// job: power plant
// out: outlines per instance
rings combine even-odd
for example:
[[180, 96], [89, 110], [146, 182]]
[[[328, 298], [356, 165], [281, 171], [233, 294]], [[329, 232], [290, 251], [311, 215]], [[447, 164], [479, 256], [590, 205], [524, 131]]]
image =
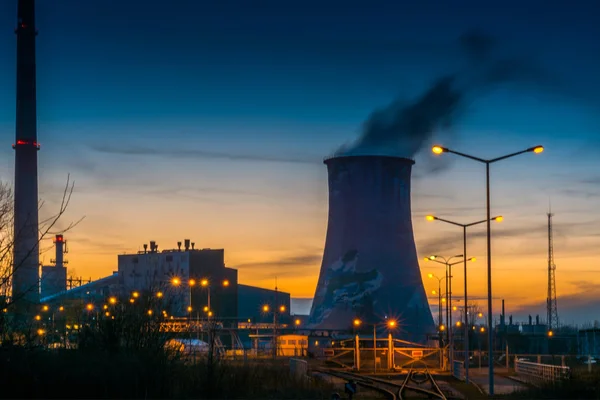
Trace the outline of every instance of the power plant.
[[18, 0], [18, 25], [15, 31], [17, 38], [17, 53], [16, 140], [13, 146], [15, 153], [14, 212], [14, 245], [12, 297], [18, 310], [25, 312], [39, 302], [39, 252], [38, 213], [38, 185], [37, 152], [40, 148], [37, 138], [36, 95], [36, 37], [34, 0]]
[[422, 343], [435, 329], [423, 284], [418, 262], [412, 227], [410, 189], [413, 160], [402, 157], [361, 155], [345, 155], [329, 158], [324, 161], [328, 168], [329, 188], [329, 216], [324, 253], [317, 287], [309, 319], [311, 326], [324, 329], [349, 329], [356, 318], [373, 325], [384, 325], [385, 318], [396, 318], [400, 326], [395, 336]]

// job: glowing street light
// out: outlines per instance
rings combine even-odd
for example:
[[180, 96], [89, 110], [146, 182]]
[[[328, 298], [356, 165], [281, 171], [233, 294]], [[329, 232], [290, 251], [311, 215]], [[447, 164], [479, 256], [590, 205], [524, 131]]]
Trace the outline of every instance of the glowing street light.
[[135, 291], [132, 293], [132, 297], [134, 298], [138, 298], [139, 296], [139, 292]]
[[40, 321], [41, 320], [41, 316], [39, 315], [37, 315], [34, 317], [36, 321]]
[[160, 291], [156, 293], [157, 298], [161, 298], [163, 297], [163, 293]]
[[87, 304], [86, 307], [86, 308], [88, 311], [92, 311], [94, 309], [94, 305], [90, 303], [91, 304]]
[[207, 279], [202, 279], [201, 282], [201, 286], [205, 287], [208, 286], [209, 282]]
[[267, 304], [263, 305], [262, 310], [262, 311], [266, 313], [267, 311], [268, 313], [270, 309], [269, 305], [265, 305]]
[[283, 305], [281, 305], [280, 308], [280, 312], [282, 312], [282, 313], [286, 311], [286, 307]]
[[395, 320], [391, 319], [392, 320], [388, 320], [387, 325], [390, 328], [395, 328], [397, 326], [397, 322]]
[[[541, 145], [531, 147], [524, 150], [513, 153], [492, 159], [484, 159], [449, 149], [436, 144], [432, 148], [432, 153], [440, 155], [443, 153], [450, 153], [485, 164], [486, 168], [486, 212], [487, 238], [487, 259], [488, 313], [488, 340], [490, 351], [494, 349], [493, 342], [493, 331], [492, 327], [493, 321], [492, 296], [491, 257], [491, 210], [490, 187], [490, 164], [500, 161], [522, 154], [530, 152], [537, 154], [543, 153], [544, 149]], [[490, 396], [494, 396], [494, 370], [493, 357], [489, 357], [488, 363], [489, 391]]]
[[301, 320], [300, 319], [296, 319], [295, 321], [295, 325], [298, 326], [301, 324]]
[[117, 298], [115, 297], [111, 297], [109, 298], [109, 302], [112, 306], [113, 305], [117, 303]]
[[173, 277], [171, 281], [172, 285], [177, 286], [178, 286], [182, 283], [181, 282], [180, 278], [176, 277]]
[[196, 282], [194, 279], [190, 279], [189, 282], [189, 286], [195, 286]]
[[49, 311], [49, 307], [48, 305], [44, 305], [42, 308], [43, 311]]
[[357, 327], [361, 325], [361, 320], [359, 319], [354, 319], [353, 324], [356, 328]]

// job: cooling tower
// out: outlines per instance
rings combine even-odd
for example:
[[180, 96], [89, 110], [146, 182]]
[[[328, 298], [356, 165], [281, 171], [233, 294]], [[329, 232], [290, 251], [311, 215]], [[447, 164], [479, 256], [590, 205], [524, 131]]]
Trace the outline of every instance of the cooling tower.
[[411, 218], [410, 183], [413, 161], [405, 158], [385, 156], [340, 156], [324, 160], [328, 168], [329, 186], [329, 215], [325, 247], [320, 274], [310, 316], [310, 326], [319, 329], [350, 329], [353, 319], [358, 318], [365, 324], [380, 324], [385, 327], [385, 317], [397, 319], [399, 327], [393, 335], [411, 341], [424, 342], [428, 333], [433, 333], [435, 329], [420, 273], [413, 234]]

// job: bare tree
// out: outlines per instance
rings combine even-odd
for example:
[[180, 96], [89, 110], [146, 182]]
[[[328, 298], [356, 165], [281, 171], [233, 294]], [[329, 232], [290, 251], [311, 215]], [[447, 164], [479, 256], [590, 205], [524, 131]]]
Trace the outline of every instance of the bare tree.
[[[55, 232], [58, 223], [66, 212], [69, 205], [74, 188], [74, 183], [70, 179], [70, 175], [68, 175], [58, 210], [45, 219], [40, 221], [38, 227], [39, 234], [35, 248], [30, 249], [23, 261], [19, 261], [19, 265], [14, 265], [14, 258], [15, 232], [13, 231], [14, 221], [14, 201], [13, 192], [8, 184], [0, 182], [0, 304], [2, 304], [3, 312], [9, 311], [11, 305], [18, 301], [29, 291], [39, 290], [39, 281], [25, 292], [16, 296], [12, 296], [12, 281], [15, 271], [18, 271], [25, 259], [32, 255], [35, 250], [39, 248], [42, 241], [52, 235], [63, 233], [70, 230], [82, 221], [84, 217], [74, 222], [69, 223], [65, 228]], [[43, 200], [39, 205], [40, 209], [44, 206]]]

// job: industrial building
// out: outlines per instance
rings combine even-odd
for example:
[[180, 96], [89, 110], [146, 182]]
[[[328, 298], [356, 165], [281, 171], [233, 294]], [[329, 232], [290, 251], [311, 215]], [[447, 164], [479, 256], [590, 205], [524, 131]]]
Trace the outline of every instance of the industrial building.
[[96, 303], [105, 302], [109, 296], [126, 296], [134, 292], [145, 293], [160, 293], [165, 298], [169, 314], [178, 317], [190, 316], [194, 318], [202, 318], [209, 313], [233, 328], [239, 321], [247, 323], [248, 321], [266, 323], [276, 321], [280, 324], [288, 323], [290, 319], [290, 293], [238, 284], [238, 270], [224, 266], [224, 249], [196, 249], [194, 244], [188, 239], [177, 243], [177, 248], [159, 251], [157, 243], [153, 241], [143, 245], [144, 250], [133, 254], [118, 254], [118, 270], [111, 275], [66, 291], [66, 274], [62, 257], [65, 241], [62, 235], [58, 235], [56, 241], [56, 265], [43, 268], [41, 302], [45, 304], [61, 304], [68, 301], [79, 300]]

